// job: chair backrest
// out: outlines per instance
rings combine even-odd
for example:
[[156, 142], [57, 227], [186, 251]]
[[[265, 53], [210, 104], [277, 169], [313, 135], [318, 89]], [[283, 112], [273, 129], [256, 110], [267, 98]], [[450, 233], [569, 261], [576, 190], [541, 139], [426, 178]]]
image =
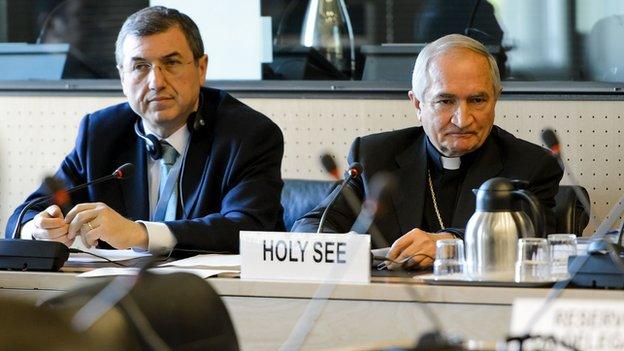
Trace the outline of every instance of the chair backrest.
[[589, 221], [589, 215], [584, 209], [577, 195], [578, 192], [584, 195], [589, 205], [590, 202], [587, 190], [581, 186], [561, 185], [557, 194], [555, 197], [556, 204], [554, 209], [554, 213], [557, 221], [557, 226], [556, 228], [558, 233], [573, 233], [579, 236], [582, 234]]
[[284, 209], [284, 222], [286, 230], [290, 231], [294, 222], [318, 205], [338, 183], [334, 181], [302, 180], [303, 179], [284, 179], [284, 185], [281, 197], [281, 203]]
[[[319, 204], [331, 191], [339, 183], [334, 181], [303, 180], [301, 179], [284, 179], [284, 186], [282, 192], [281, 203], [284, 209], [284, 223], [287, 231], [290, 231], [294, 222]], [[556, 218], [557, 224], [556, 229], [558, 233], [573, 233], [581, 236], [589, 221], [589, 215], [583, 208], [577, 196], [575, 188], [582, 194], [583, 194], [589, 204], [589, 196], [587, 190], [581, 186], [561, 185], [555, 198], [556, 204], [553, 210]]]
[[[87, 304], [95, 302], [106, 304], [122, 291], [124, 297], [103, 313], [85, 332], [90, 337], [114, 341], [112, 349], [119, 350], [153, 349], [162, 348], [176, 350], [211, 350], [240, 351], [236, 333], [228, 311], [222, 299], [209, 283], [195, 275], [187, 273], [155, 274], [147, 272], [135, 282], [130, 291], [123, 293], [129, 282], [121, 280], [107, 280], [84, 284], [45, 301], [44, 306], [65, 316], [73, 316]], [[99, 313], [99, 308], [91, 309], [95, 314]], [[111, 284], [117, 284], [116, 289], [111, 289]], [[165, 345], [158, 343], [159, 338]]]

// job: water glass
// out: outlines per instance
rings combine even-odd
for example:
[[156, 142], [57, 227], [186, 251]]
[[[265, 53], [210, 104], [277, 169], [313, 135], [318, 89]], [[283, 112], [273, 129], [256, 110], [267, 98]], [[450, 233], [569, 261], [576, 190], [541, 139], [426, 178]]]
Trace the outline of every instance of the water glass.
[[465, 260], [464, 244], [461, 239], [445, 239], [436, 241], [436, 255], [434, 263], [434, 276], [442, 276], [454, 274], [464, 274]]
[[575, 234], [552, 234], [547, 236], [550, 249], [551, 265], [551, 277], [560, 280], [569, 278], [568, 269], [568, 257], [577, 254], [577, 239]]
[[517, 260], [515, 264], [515, 282], [536, 282], [545, 281], [550, 279], [550, 253], [547, 239], [542, 238], [523, 238], [518, 240], [517, 253]]

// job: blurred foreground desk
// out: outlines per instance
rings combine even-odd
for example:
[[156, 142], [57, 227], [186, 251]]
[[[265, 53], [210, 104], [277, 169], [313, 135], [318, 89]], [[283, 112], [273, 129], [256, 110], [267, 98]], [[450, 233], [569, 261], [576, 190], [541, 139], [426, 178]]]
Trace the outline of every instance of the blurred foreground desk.
[[[544, 297], [549, 289], [523, 288], [433, 286], [415, 284], [412, 278], [390, 277], [374, 277], [372, 283], [367, 285], [337, 285], [304, 345], [304, 349], [313, 350], [362, 346], [386, 341], [414, 339], [423, 332], [430, 330], [431, 326], [415, 302], [415, 297], [406, 290], [413, 289], [422, 301], [426, 302], [440, 318], [446, 331], [463, 335], [466, 339], [495, 340], [503, 338], [509, 326], [512, 302], [515, 297]], [[210, 278], [210, 282], [223, 298], [233, 319], [241, 347], [245, 350], [277, 350], [287, 337], [319, 285], [308, 283], [262, 282], [241, 281], [235, 278]], [[74, 273], [0, 272], [0, 295], [36, 301], [45, 299], [82, 284], [88, 284], [91, 280], [77, 278]], [[624, 299], [624, 291], [603, 290], [569, 289], [563, 293], [563, 298]]]

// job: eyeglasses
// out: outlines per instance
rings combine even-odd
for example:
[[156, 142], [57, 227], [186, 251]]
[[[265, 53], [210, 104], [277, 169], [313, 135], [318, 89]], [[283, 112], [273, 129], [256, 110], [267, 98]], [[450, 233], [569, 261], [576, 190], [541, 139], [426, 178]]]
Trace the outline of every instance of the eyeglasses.
[[183, 62], [177, 59], [167, 59], [158, 64], [147, 61], [138, 60], [133, 62], [130, 67], [124, 68], [120, 65], [120, 69], [129, 74], [132, 79], [138, 81], [145, 79], [152, 69], [159, 68], [161, 72], [171, 77], [175, 77], [181, 75], [188, 64], [195, 62], [195, 60], [191, 60], [187, 62]]

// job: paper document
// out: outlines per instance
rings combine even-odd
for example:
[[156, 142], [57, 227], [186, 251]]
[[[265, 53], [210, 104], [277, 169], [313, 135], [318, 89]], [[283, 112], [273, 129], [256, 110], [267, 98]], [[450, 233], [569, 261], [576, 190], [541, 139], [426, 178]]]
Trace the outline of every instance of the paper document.
[[240, 271], [240, 266], [241, 262], [240, 255], [205, 254], [203, 255], [199, 255], [188, 258], [161, 264], [160, 267], [196, 268], [219, 268]]
[[[206, 279], [210, 277], [215, 276], [221, 273], [231, 272], [235, 273], [239, 271], [226, 270], [222, 269], [221, 270], [215, 269], [194, 269], [170, 267], [156, 267], [148, 270], [152, 273], [161, 274], [167, 274], [180, 272], [189, 273], [196, 275], [203, 279]], [[87, 278], [111, 276], [128, 275], [135, 275], [139, 272], [139, 268], [133, 268], [110, 267], [106, 268], [101, 268], [92, 270], [78, 275], [78, 277]]]
[[[82, 251], [90, 252], [96, 255], [104, 257], [112, 261], [120, 261], [137, 258], [151, 256], [151, 254], [147, 252], [137, 252], [133, 250], [114, 250], [100, 249], [91, 248]], [[69, 257], [68, 262], [77, 263], [85, 263], [108, 262], [101, 258], [85, 253], [71, 253]]]

